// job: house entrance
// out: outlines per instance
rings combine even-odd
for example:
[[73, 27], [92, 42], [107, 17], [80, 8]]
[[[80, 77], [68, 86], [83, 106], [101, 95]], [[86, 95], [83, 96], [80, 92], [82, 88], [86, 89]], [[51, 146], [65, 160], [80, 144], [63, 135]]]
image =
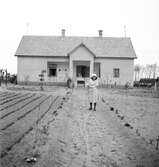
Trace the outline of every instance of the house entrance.
[[89, 77], [90, 71], [90, 67], [88, 66], [83, 65], [80, 65], [76, 66], [76, 76], [79, 77], [85, 78]]

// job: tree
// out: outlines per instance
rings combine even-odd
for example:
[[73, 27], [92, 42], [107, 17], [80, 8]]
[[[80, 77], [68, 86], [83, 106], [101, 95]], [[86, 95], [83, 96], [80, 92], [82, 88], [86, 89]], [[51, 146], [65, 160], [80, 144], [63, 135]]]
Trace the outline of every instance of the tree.
[[159, 65], [158, 67], [156, 62], [155, 64], [148, 64], [145, 66], [139, 65], [141, 64], [136, 64], [134, 68], [135, 80], [136, 81], [140, 79], [141, 78], [157, 78], [155, 77], [159, 76]]
[[145, 68], [145, 77], [148, 78], [156, 78], [157, 71], [157, 67], [158, 68], [156, 63], [154, 64], [147, 64]]
[[153, 78], [156, 78], [157, 70], [157, 63], [153, 64], [152, 70], [153, 72]]

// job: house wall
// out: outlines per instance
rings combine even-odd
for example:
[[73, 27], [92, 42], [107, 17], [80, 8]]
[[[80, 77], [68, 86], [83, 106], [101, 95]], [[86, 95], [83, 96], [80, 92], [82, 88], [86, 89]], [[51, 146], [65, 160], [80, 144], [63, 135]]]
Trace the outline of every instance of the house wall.
[[[118, 85], [125, 85], [126, 82], [130, 82], [131, 86], [133, 83], [133, 77], [134, 61], [133, 59], [123, 59], [105, 58], [98, 58], [94, 60], [96, 61], [94, 62], [99, 62], [101, 67], [101, 76], [100, 83], [103, 84], [114, 84], [116, 83]], [[113, 75], [113, 68], [119, 68], [120, 70], [120, 77], [118, 78], [114, 78]]]
[[[45, 81], [49, 83], [55, 82], [58, 83], [62, 82], [66, 82], [67, 78], [69, 74], [70, 63], [69, 58], [59, 58], [39, 57], [18, 57], [18, 83], [22, 83], [35, 82], [35, 83], [39, 82], [39, 77], [38, 75], [40, 74], [41, 70], [46, 70], [47, 72], [45, 75]], [[87, 51], [87, 49], [83, 47], [84, 48], [80, 48], [70, 56], [71, 62], [75, 62], [72, 68], [74, 72], [75, 75], [76, 73], [75, 65], [84, 63], [82, 61], [84, 60], [87, 65], [91, 63], [87, 62], [100, 63], [100, 69], [101, 77], [99, 80], [101, 85], [102, 84], [115, 84], [115, 81], [117, 85], [123, 85], [127, 82], [133, 83], [133, 76], [134, 60], [132, 59], [121, 59], [96, 58], [94, 59], [93, 55]], [[57, 63], [57, 77], [49, 77], [48, 74], [47, 66], [47, 62], [53, 62]], [[118, 78], [114, 78], [113, 75], [113, 68], [119, 68], [120, 70], [120, 77]], [[78, 59], [80, 61], [77, 63]], [[61, 69], [60, 71], [58, 70]], [[67, 71], [64, 70], [66, 69]]]
[[[49, 83], [54, 82], [66, 82], [68, 76], [69, 70], [69, 65], [68, 58], [58, 58], [34, 57], [18, 57], [18, 83], [24, 83], [26, 84], [30, 82], [35, 83], [39, 82], [39, 76], [38, 76], [41, 72], [42, 70], [46, 70], [46, 74], [44, 74], [45, 76], [45, 81]], [[55, 62], [57, 65], [57, 77], [49, 77], [48, 75], [47, 62]]]

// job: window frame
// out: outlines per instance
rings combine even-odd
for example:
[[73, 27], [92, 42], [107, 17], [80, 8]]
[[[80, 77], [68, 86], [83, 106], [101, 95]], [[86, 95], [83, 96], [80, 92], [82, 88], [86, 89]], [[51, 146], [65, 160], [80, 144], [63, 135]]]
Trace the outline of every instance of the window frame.
[[113, 68], [113, 78], [120, 78], [120, 68]]
[[[49, 77], [57, 77], [57, 72], [58, 68], [57, 70], [57, 64], [53, 62], [47, 62], [48, 76]], [[56, 70], [55, 73], [55, 75], [50, 75], [50, 70]], [[52, 67], [51, 68], [51, 66], [52, 66]], [[54, 68], [54, 66], [55, 66], [55, 67]]]

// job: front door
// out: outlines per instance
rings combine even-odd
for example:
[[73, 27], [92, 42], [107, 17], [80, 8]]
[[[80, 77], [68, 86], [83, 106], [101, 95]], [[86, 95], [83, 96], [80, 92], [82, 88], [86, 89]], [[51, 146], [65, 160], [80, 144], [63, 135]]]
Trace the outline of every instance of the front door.
[[85, 78], [89, 77], [90, 71], [90, 67], [89, 66], [79, 65], [78, 65], [76, 69], [76, 76], [79, 77]]

